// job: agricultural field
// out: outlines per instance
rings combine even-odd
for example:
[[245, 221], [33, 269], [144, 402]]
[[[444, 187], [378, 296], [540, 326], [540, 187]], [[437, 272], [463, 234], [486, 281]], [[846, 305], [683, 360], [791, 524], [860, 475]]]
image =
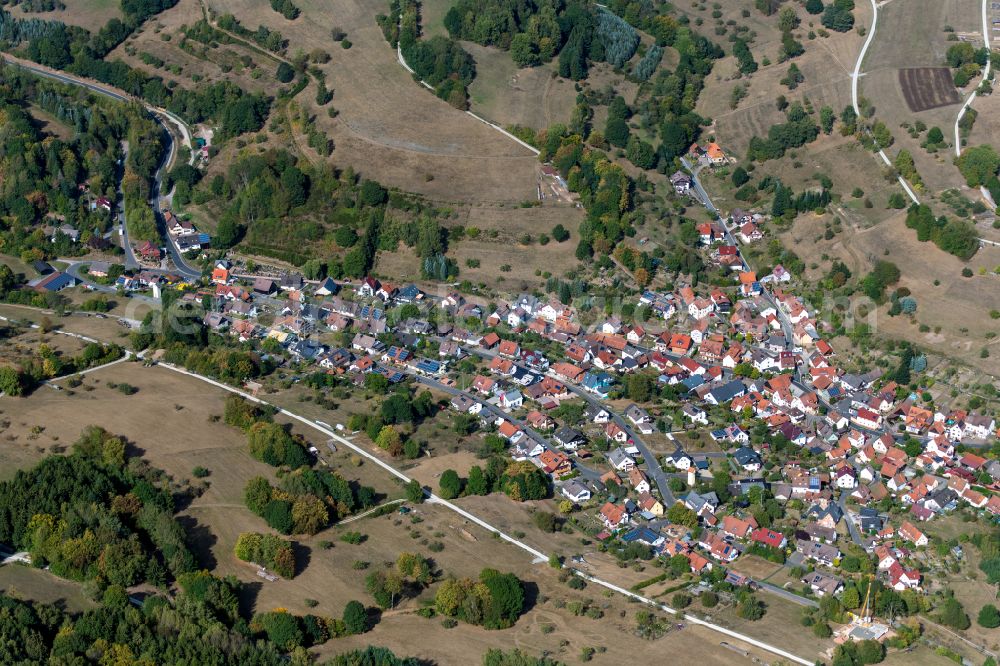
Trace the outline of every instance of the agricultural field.
[[[358, 173], [395, 187], [448, 202], [517, 202], [534, 197], [536, 159], [527, 149], [421, 88], [397, 61], [395, 53], [383, 37], [375, 21], [376, 14], [387, 12], [387, 4], [354, 0], [338, 0], [332, 5], [314, 0], [299, 3], [302, 13], [298, 20], [288, 21], [256, 0], [208, 0], [208, 8], [217, 15], [232, 13], [246, 25], [263, 24], [280, 32], [293, 45], [292, 49], [322, 49], [334, 56], [329, 63], [318, 66], [325, 72], [327, 88], [335, 92], [331, 104], [340, 114], [331, 119], [325, 109], [317, 109], [313, 101], [314, 86], [309, 86], [300, 99], [316, 117], [317, 125], [335, 141], [333, 160], [340, 167], [352, 166]], [[329, 32], [335, 25], [345, 31], [352, 48], [345, 49], [333, 42]]]
[[898, 69], [899, 83], [908, 107], [913, 112], [919, 112], [959, 103], [960, 99], [958, 92], [953, 83], [950, 70], [944, 67], [920, 67]]
[[26, 12], [20, 4], [4, 7], [13, 17], [29, 19], [34, 18], [61, 21], [70, 25], [76, 25], [96, 33], [112, 18], [122, 19], [123, 15], [120, 9], [120, 0], [61, 0], [66, 9], [43, 12]]
[[962, 178], [950, 164], [953, 154], [947, 150], [943, 156], [929, 154], [920, 144], [924, 137], [915, 140], [900, 127], [902, 123], [922, 122], [928, 127], [941, 127], [949, 146], [953, 141], [953, 127], [961, 101], [970, 90], [957, 91], [952, 84], [949, 92], [950, 73], [937, 70], [945, 66], [945, 52], [952, 43], [943, 28], [950, 26], [959, 34], [981, 32], [980, 5], [957, 0], [917, 0], [906, 3], [888, 3], [880, 8], [877, 32], [866, 57], [858, 93], [869, 100], [875, 108], [875, 118], [884, 122], [893, 134], [896, 143], [887, 151], [891, 159], [900, 149], [907, 148], [913, 156], [917, 170], [931, 192], [962, 186]]

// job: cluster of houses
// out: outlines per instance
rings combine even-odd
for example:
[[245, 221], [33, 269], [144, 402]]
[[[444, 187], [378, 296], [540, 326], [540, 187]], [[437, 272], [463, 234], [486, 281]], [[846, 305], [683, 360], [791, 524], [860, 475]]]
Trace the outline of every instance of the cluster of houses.
[[[455, 387], [447, 377], [450, 365], [470, 355], [483, 359], [484, 370], [467, 386], [452, 391], [451, 409], [476, 416], [509, 442], [511, 458], [531, 461], [556, 481], [561, 495], [580, 505], [621, 488], [597, 510], [607, 537], [644, 542], [666, 556], [686, 555], [694, 572], [734, 563], [749, 548], [789, 549], [799, 561], [827, 568], [839, 562], [838, 534], [847, 530], [858, 545], [879, 556], [879, 570], [893, 589], [920, 589], [921, 577], [910, 565], [912, 551], [928, 541], [916, 526], [963, 504], [1000, 516], [1000, 499], [981, 490], [1000, 481], [1000, 463], [956, 450], [956, 445], [997, 437], [997, 424], [991, 417], [962, 411], [930, 412], [876, 370], [859, 376], [839, 369], [837, 352], [822, 338], [822, 326], [800, 299], [782, 289], [779, 270], [759, 281], [753, 272], [739, 270], [732, 289], [646, 291], [639, 301], [652, 314], [648, 325], [628, 324], [612, 316], [585, 331], [568, 305], [529, 294], [486, 308], [454, 292], [432, 300], [414, 285], [395, 285], [368, 278], [346, 288], [332, 279], [308, 284], [298, 275], [239, 280], [223, 261], [212, 272], [210, 289], [184, 297], [213, 300], [205, 326], [243, 340], [271, 338], [298, 360], [362, 383], [369, 373], [381, 373], [394, 383], [417, 373]], [[675, 498], [698, 516], [701, 533], [663, 524], [668, 508], [662, 492], [639, 466], [638, 438], [655, 432], [657, 419], [639, 404], [630, 404], [619, 416], [603, 403], [625, 374], [650, 372], [661, 386], [673, 386], [683, 405], [680, 413], [688, 427], [704, 427], [741, 473], [729, 489], [736, 498], [762, 487], [777, 501], [801, 500], [807, 508], [795, 529], [760, 526], [710, 493], [694, 491], [697, 478], [710, 472], [709, 460], [681, 450], [647, 463], [687, 476], [689, 491]], [[551, 412], [563, 401], [589, 395], [584, 415], [590, 437], [572, 424], [560, 424]], [[389, 321], [390, 307], [425, 302], [450, 314], [434, 323], [418, 317]], [[781, 481], [760, 474], [776, 437], [785, 439], [793, 458], [781, 468]], [[819, 594], [835, 593], [842, 581], [817, 569], [803, 581]], [[522, 343], [527, 331], [559, 345], [558, 359]], [[891, 526], [881, 505], [886, 498], [908, 507], [907, 520]], [[606, 440], [605, 469], [590, 469], [593, 432]], [[327, 346], [313, 332], [349, 332], [350, 344]], [[754, 438], [737, 424], [749, 418], [767, 427], [768, 437]], [[793, 460], [796, 446], [825, 462], [806, 468]], [[919, 455], [907, 455], [903, 435], [920, 442]], [[844, 511], [848, 496], [861, 507], [857, 514]], [[730, 425], [708, 428], [723, 413]], [[263, 311], [269, 314], [266, 327], [257, 320]]]
[[194, 250], [200, 250], [208, 246], [210, 242], [210, 236], [205, 233], [200, 233], [192, 223], [173, 215], [171, 211], [163, 211], [164, 222], [168, 233], [180, 252], [186, 252]]

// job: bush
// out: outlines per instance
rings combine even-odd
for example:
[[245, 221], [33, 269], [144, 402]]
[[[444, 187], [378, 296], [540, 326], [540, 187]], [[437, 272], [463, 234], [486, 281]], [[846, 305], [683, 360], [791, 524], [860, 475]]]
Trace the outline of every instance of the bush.
[[252, 562], [269, 568], [279, 575], [285, 578], [294, 578], [296, 564], [292, 544], [274, 535], [248, 532], [239, 536], [234, 550], [236, 557], [243, 561]]
[[355, 599], [346, 604], [343, 614], [343, 622], [348, 633], [353, 634], [360, 634], [365, 632], [368, 627], [368, 619], [366, 610], [363, 604]]
[[833, 632], [829, 624], [824, 622], [820, 622], [813, 625], [813, 632], [816, 637], [821, 639], [825, 639], [831, 637]]
[[968, 628], [971, 623], [960, 602], [952, 596], [948, 596], [939, 609], [937, 617], [940, 623], [955, 629], [964, 630]]
[[345, 533], [339, 537], [342, 542], [354, 545], [358, 545], [364, 542], [368, 537], [362, 533], [355, 531], [351, 531]]
[[448, 469], [443, 472], [439, 481], [439, 493], [442, 498], [448, 500], [456, 498], [461, 494], [462, 488], [462, 480], [454, 470]]
[[1000, 611], [998, 611], [997, 607], [991, 604], [984, 605], [978, 614], [977, 621], [980, 626], [990, 629], [1000, 627]]
[[278, 66], [276, 72], [276, 78], [283, 83], [288, 83], [294, 78], [295, 72], [293, 68], [288, 64], [282, 61]]

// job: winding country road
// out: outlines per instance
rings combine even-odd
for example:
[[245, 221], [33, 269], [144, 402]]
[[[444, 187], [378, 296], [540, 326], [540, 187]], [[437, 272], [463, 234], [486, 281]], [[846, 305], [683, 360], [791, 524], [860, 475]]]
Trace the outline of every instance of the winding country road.
[[[870, 0], [873, 13], [873, 21], [858, 57], [852, 75], [852, 107], [860, 119], [861, 113], [858, 102], [859, 96], [858, 91], [859, 79], [862, 75], [861, 68], [869, 47], [875, 36], [878, 19], [878, 9], [879, 3], [874, 0]], [[961, 142], [959, 130], [959, 123], [967, 110], [977, 96], [975, 89], [962, 106], [956, 118], [954, 129], [954, 141], [956, 156], [961, 156]], [[987, 12], [988, 0], [981, 0], [983, 38], [988, 49], [990, 45], [989, 34], [989, 24]], [[903, 177], [899, 175], [897, 180], [913, 203], [920, 205], [919, 198]], [[978, 237], [980, 246], [988, 246], [1000, 247], [1000, 242]], [[883, 150], [879, 149], [877, 153], [886, 165], [892, 167], [892, 162]], [[983, 71], [983, 81], [987, 80], [990, 74], [992, 65], [989, 59]]]

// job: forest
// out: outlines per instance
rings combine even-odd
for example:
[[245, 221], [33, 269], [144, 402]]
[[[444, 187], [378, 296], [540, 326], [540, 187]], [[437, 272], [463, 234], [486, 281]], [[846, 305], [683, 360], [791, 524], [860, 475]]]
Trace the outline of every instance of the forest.
[[159, 587], [196, 568], [195, 560], [186, 543], [184, 529], [174, 519], [174, 498], [160, 472], [127, 455], [127, 442], [99, 427], [90, 426], [73, 445], [71, 455], [47, 457], [31, 469], [18, 471], [12, 480], [0, 484], [0, 542], [28, 551], [35, 566], [49, 566], [56, 575], [91, 583], [101, 589], [111, 585], [126, 587], [146, 581]]
[[213, 120], [218, 124], [220, 138], [257, 130], [262, 127], [272, 100], [262, 95], [248, 93], [231, 82], [225, 81], [200, 86], [192, 90], [169, 86], [159, 76], [151, 76], [120, 61], [109, 62], [104, 59], [110, 52], [134, 32], [143, 20], [173, 5], [136, 0], [123, 2], [124, 20], [112, 19], [99, 31], [93, 34], [82, 28], [53, 21], [13, 18], [7, 10], [0, 9], [0, 44], [38, 63], [94, 79], [119, 88], [152, 104], [167, 108], [191, 123]]
[[[242, 584], [232, 576], [221, 580], [205, 571], [181, 575], [174, 598], [154, 594], [141, 602], [132, 602], [124, 588], [114, 584], [98, 597], [98, 607], [72, 615], [59, 606], [19, 600], [4, 594], [0, 595], [0, 632], [7, 638], [0, 643], [0, 662], [7, 664], [67, 663], [98, 663], [110, 665], [211, 664], [222, 666], [288, 666], [314, 663], [305, 648], [350, 632], [342, 620], [311, 615], [297, 616], [279, 610], [257, 615], [249, 622], [239, 616], [239, 595]], [[325, 663], [330, 666], [421, 666], [418, 660], [398, 657], [385, 648], [371, 646], [341, 653]]]
[[[127, 209], [131, 210], [130, 229], [134, 218], [137, 239], [156, 234], [146, 196], [161, 153], [159, 127], [140, 106], [115, 102], [5, 66], [0, 71], [0, 146], [0, 170], [9, 175], [0, 184], [0, 213], [9, 221], [1, 234], [6, 252], [19, 256], [26, 261], [78, 254], [92, 236], [106, 233], [112, 224], [110, 215], [90, 205], [97, 197], [104, 196], [113, 201], [117, 199], [117, 179], [122, 176]], [[74, 131], [70, 139], [44, 135], [27, 109], [32, 103], [49, 112]], [[39, 223], [55, 216], [81, 232], [81, 243], [78, 247], [64, 237], [52, 242]], [[121, 147], [124, 140], [131, 146], [122, 175], [117, 162], [124, 158]]]
[[[430, 279], [452, 279], [457, 273], [457, 265], [447, 256], [449, 236], [435, 218], [433, 209], [405, 194], [389, 191], [374, 180], [358, 180], [350, 168], [340, 171], [326, 163], [313, 166], [283, 150], [272, 150], [264, 153], [240, 155], [229, 167], [226, 173], [195, 184], [189, 196], [195, 205], [210, 204], [219, 221], [214, 241], [216, 247], [227, 248], [238, 243], [248, 253], [278, 258], [302, 266], [309, 265], [309, 279], [363, 277], [372, 270], [378, 251], [396, 251], [400, 243], [415, 249], [420, 260], [427, 260], [425, 274]], [[316, 259], [320, 247], [327, 258]]]

